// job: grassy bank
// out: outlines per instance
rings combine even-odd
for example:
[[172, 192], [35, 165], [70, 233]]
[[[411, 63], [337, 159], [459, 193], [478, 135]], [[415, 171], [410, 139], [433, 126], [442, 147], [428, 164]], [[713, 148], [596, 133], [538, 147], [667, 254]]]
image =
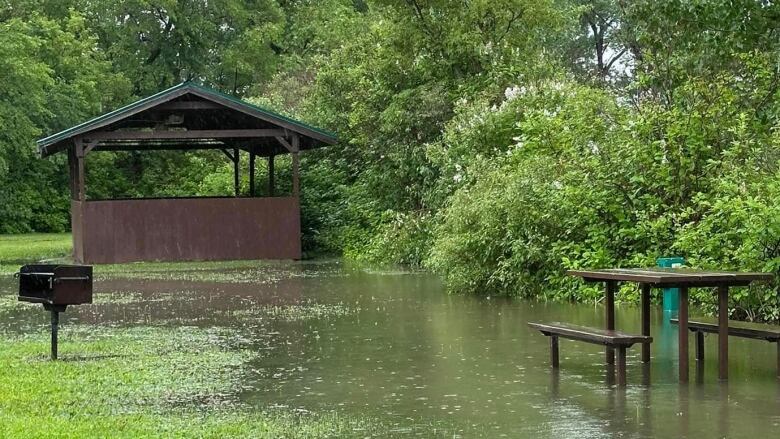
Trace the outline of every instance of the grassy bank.
[[0, 235], [0, 264], [4, 263], [8, 264], [20, 262], [28, 262], [67, 257], [71, 255], [72, 251], [72, 246], [71, 235], [67, 233], [59, 234], [30, 234], [8, 235]]
[[[66, 323], [61, 327], [60, 362], [48, 361], [49, 341], [45, 316], [28, 323], [22, 317], [32, 305], [18, 303], [13, 293], [15, 284], [9, 277], [24, 262], [66, 258], [70, 250], [70, 234], [34, 235], [0, 236], [0, 438], [84, 438], [101, 437], [150, 438], [166, 437], [209, 438], [243, 437], [262, 438], [363, 437], [378, 429], [376, 422], [326, 412], [311, 414], [244, 404], [239, 397], [246, 385], [250, 362], [262, 354], [235, 328], [190, 326], [190, 322], [162, 321], [144, 324], [94, 324]], [[259, 262], [241, 262], [181, 264], [147, 263], [95, 267], [99, 278], [154, 279], [167, 272], [167, 280], [184, 280], [206, 271], [213, 277], [223, 269], [248, 268]], [[339, 308], [322, 310], [314, 304], [302, 303], [285, 306], [253, 309], [231, 315], [233, 319], [289, 320], [293, 318], [317, 318], [325, 312], [332, 317], [344, 312]], [[108, 295], [111, 303], [122, 303], [130, 309], [135, 301], [146, 300], [138, 294], [96, 291], [95, 306], [100, 306]], [[163, 307], [179, 293], [161, 293], [150, 300]]]

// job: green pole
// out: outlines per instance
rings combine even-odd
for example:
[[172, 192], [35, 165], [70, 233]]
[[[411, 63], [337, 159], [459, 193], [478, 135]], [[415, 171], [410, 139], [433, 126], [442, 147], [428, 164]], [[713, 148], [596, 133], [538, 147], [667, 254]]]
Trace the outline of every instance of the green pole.
[[[663, 311], [678, 311], [679, 303], [679, 288], [663, 288]], [[660, 268], [677, 268], [685, 264], [685, 259], [681, 257], [666, 257], [657, 259], [657, 266]]]

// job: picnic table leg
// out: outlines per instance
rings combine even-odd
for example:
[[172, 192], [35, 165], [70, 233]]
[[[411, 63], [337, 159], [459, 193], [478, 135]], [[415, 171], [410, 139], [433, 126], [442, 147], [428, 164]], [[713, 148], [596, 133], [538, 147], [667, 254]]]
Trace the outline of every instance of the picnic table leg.
[[[651, 286], [648, 284], [641, 284], [642, 324], [642, 335], [646, 336], [650, 336], [650, 302]], [[650, 343], [642, 343], [642, 362], [646, 363], [650, 361]]]
[[[617, 285], [615, 281], [607, 281], [606, 284], [606, 330], [615, 330], [615, 314], [614, 307], [615, 291]], [[611, 347], [606, 347], [606, 364], [614, 364], [615, 358], [614, 349]]]
[[728, 379], [728, 308], [728, 286], [722, 285], [718, 287], [718, 299], [719, 304], [718, 309], [718, 332], [719, 352], [718, 356], [719, 360], [719, 379], [724, 380]]
[[696, 339], [696, 360], [700, 361], [704, 361], [704, 335], [703, 331], [695, 331]]
[[679, 381], [687, 384], [689, 377], [689, 370], [688, 339], [688, 287], [686, 286], [681, 287], [679, 292], [678, 337], [679, 359]]
[[618, 386], [622, 387], [626, 387], [626, 346], [622, 345], [618, 347], [618, 359], [617, 376]]

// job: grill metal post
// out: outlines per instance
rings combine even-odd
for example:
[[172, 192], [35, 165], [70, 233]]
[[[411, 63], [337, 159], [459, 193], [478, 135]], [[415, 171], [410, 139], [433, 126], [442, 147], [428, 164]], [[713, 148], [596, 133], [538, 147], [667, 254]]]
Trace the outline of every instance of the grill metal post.
[[59, 317], [59, 313], [56, 309], [52, 309], [51, 312], [51, 357], [52, 361], [57, 360], [58, 354], [58, 333]]

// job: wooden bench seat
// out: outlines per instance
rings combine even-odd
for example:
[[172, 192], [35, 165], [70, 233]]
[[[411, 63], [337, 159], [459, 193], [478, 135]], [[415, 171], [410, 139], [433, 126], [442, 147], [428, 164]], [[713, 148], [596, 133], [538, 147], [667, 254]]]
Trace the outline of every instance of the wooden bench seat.
[[[780, 377], [780, 327], [771, 325], [728, 320], [728, 335], [743, 338], [762, 340], [777, 344], [777, 376]], [[697, 318], [688, 322], [688, 329], [696, 334], [696, 360], [704, 360], [704, 333], [718, 333], [718, 323], [716, 319], [702, 318]], [[674, 318], [669, 320], [674, 324], [679, 324], [679, 320]]]
[[618, 331], [587, 327], [558, 322], [546, 323], [529, 322], [528, 324], [531, 328], [539, 330], [544, 335], [550, 337], [551, 349], [551, 363], [553, 368], [559, 368], [559, 354], [558, 337], [565, 338], [583, 342], [602, 345], [617, 349], [618, 353], [618, 363], [617, 367], [618, 385], [626, 386], [626, 349], [636, 344], [652, 343], [652, 337], [648, 336], [626, 334]]

